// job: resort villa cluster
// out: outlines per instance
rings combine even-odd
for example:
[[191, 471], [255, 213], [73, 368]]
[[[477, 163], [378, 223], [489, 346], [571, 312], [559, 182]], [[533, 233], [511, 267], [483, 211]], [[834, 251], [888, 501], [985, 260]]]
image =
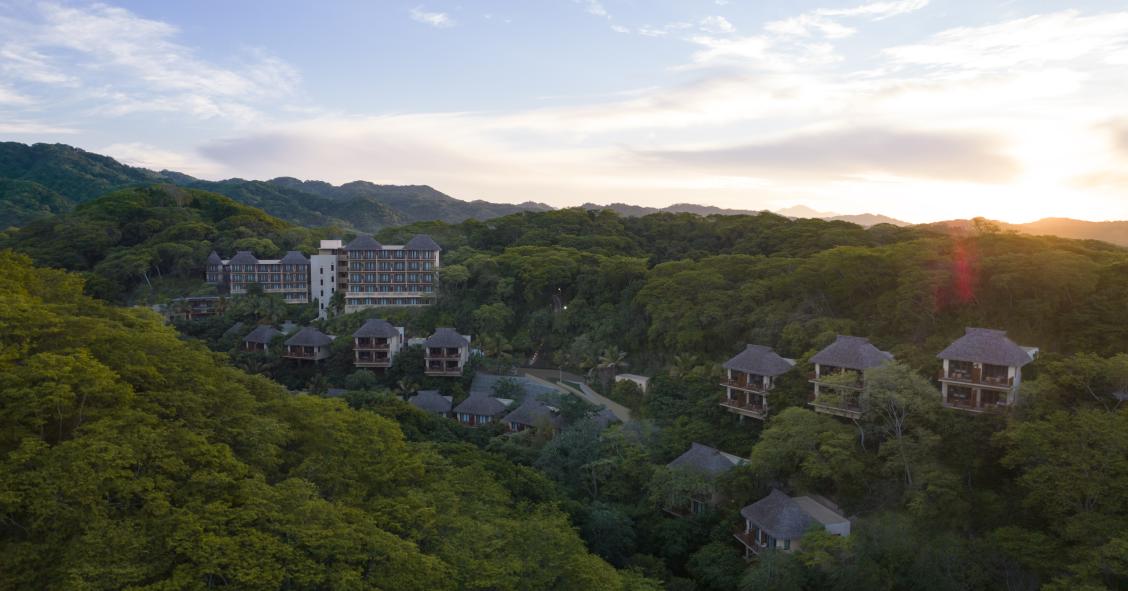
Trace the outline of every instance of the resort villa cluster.
[[[279, 260], [261, 260], [244, 250], [225, 260], [214, 253], [208, 259], [207, 280], [228, 295], [246, 294], [251, 284], [259, 284], [264, 293], [279, 293], [288, 304], [318, 301], [319, 317], [327, 318], [334, 294], [343, 293], [343, 313], [384, 306], [419, 306], [433, 303], [441, 248], [428, 236], [418, 235], [403, 245], [382, 245], [370, 236], [359, 236], [344, 246], [340, 240], [322, 240], [318, 254], [308, 257], [292, 250]], [[936, 354], [942, 365], [938, 379], [943, 407], [976, 414], [1001, 412], [1016, 404], [1024, 366], [1031, 363], [1040, 350], [1015, 344], [1002, 329], [967, 328], [964, 335]], [[557, 397], [570, 395], [561, 386], [529, 376], [509, 377], [475, 373], [468, 396], [459, 402], [440, 390], [419, 390], [406, 401], [420, 410], [453, 420], [469, 428], [501, 423], [508, 434], [547, 429], [551, 434], [566, 426]], [[791, 552], [800, 550], [800, 539], [814, 528], [839, 536], [850, 536], [851, 521], [833, 501], [817, 494], [791, 495], [775, 488], [767, 496], [741, 508], [742, 525], [733, 534], [749, 559], [767, 549]], [[860, 420], [866, 408], [866, 371], [895, 359], [863, 337], [841, 335], [809, 359], [807, 403], [813, 411], [852, 421]], [[404, 328], [378, 318], [369, 318], [351, 336], [352, 364], [382, 374], [407, 346], [422, 346], [424, 375], [434, 377], [462, 378], [472, 355], [470, 336], [450, 327], [438, 327], [426, 338], [408, 339]], [[771, 400], [780, 378], [798, 370], [796, 362], [763, 345], [750, 344], [723, 364], [721, 407], [744, 419], [767, 420], [772, 412]], [[668, 502], [664, 510], [678, 518], [701, 514], [724, 501], [715, 484], [720, 477], [750, 460], [695, 442], [686, 452], [668, 464], [669, 469], [693, 475], [702, 485], [696, 492]], [[275, 338], [281, 341], [281, 357], [299, 362], [318, 362], [329, 358], [336, 337], [311, 326], [289, 330], [259, 325], [243, 337], [243, 351], [266, 352]], [[650, 387], [650, 377], [619, 373], [614, 380], [633, 382], [644, 394]], [[592, 417], [604, 427], [620, 420], [605, 407]], [[499, 395], [501, 380], [513, 381], [521, 399]], [[207, 312], [207, 304], [195, 302], [188, 310], [199, 308]]]

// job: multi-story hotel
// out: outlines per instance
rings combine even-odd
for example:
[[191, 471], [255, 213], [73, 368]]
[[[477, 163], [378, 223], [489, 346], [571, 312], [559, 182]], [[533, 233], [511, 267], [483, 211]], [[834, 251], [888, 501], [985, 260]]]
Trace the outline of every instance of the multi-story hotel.
[[258, 259], [249, 251], [239, 251], [229, 260], [223, 260], [213, 251], [207, 261], [206, 279], [208, 283], [226, 287], [229, 293], [233, 295], [246, 294], [250, 285], [257, 284], [261, 286], [264, 293], [280, 294], [287, 303], [308, 303], [310, 296], [310, 261], [300, 252], [290, 251], [281, 259]]
[[370, 236], [361, 235], [343, 248], [348, 265], [347, 283], [338, 282], [337, 288], [345, 291], [345, 312], [355, 312], [369, 307], [388, 306], [417, 306], [433, 304], [441, 248], [428, 236], [419, 234], [403, 245], [382, 245]]
[[261, 284], [265, 293], [281, 293], [288, 303], [307, 303], [317, 299], [319, 316], [324, 319], [330, 313], [332, 296], [340, 290], [345, 296], [345, 312], [349, 313], [372, 307], [419, 306], [434, 303], [441, 248], [430, 236], [417, 235], [403, 245], [382, 245], [370, 236], [361, 235], [345, 246], [341, 240], [321, 240], [318, 253], [308, 258], [293, 250], [280, 260], [259, 260], [250, 251], [241, 251], [229, 260], [224, 260], [214, 251], [208, 258], [206, 269], [207, 282], [224, 288], [232, 294], [246, 293], [247, 286], [254, 283]]
[[945, 407], [974, 412], [1001, 411], [1015, 403], [1022, 378], [1022, 367], [1030, 363], [1038, 352], [1037, 348], [1019, 346], [1008, 338], [1005, 331], [968, 327], [963, 336], [936, 356], [943, 361], [943, 368], [939, 378], [942, 390], [942, 400]]

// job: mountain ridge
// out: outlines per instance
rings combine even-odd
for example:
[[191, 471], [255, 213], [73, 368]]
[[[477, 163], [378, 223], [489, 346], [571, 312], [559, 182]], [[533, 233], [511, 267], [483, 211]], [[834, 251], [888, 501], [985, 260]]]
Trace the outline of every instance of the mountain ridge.
[[[525, 211], [549, 211], [554, 207], [531, 201], [513, 204], [455, 198], [427, 185], [387, 185], [358, 180], [336, 185], [322, 180], [304, 180], [286, 176], [265, 180], [250, 180], [237, 177], [215, 181], [203, 180], [172, 170], [155, 171], [123, 164], [113, 158], [64, 144], [0, 142], [0, 228], [24, 225], [37, 218], [64, 213], [89, 200], [112, 191], [135, 186], [163, 183], [215, 192], [295, 224], [307, 226], [334, 226], [342, 229], [374, 233], [385, 228], [425, 221], [459, 222], [469, 219], [486, 220]], [[1128, 221], [1091, 221], [1053, 217], [1022, 224], [994, 223], [998, 228], [1030, 234], [1099, 240], [1128, 248]], [[697, 215], [758, 215], [765, 210], [726, 209], [717, 206], [682, 203], [655, 207], [616, 203], [601, 205], [589, 202], [578, 207], [590, 210], [610, 209], [624, 216], [636, 217], [659, 213], [689, 213]], [[836, 214], [798, 205], [774, 211], [778, 215], [850, 222], [866, 227], [882, 224], [909, 226], [914, 225], [882, 214]], [[919, 224], [949, 231], [968, 231], [973, 221], [965, 219]]]

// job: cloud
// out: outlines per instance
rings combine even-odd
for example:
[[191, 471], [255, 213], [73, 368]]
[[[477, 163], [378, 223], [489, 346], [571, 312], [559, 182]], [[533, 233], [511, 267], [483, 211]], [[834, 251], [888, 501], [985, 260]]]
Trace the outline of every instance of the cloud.
[[79, 133], [78, 129], [34, 121], [16, 120], [7, 120], [5, 121], [0, 121], [0, 133], [9, 134], [45, 135], [66, 134], [74, 134]]
[[602, 3], [598, 0], [573, 0], [573, 2], [582, 5], [587, 13], [596, 16], [610, 19], [611, 16]]
[[702, 19], [699, 24], [700, 28], [707, 33], [718, 34], [723, 34], [735, 32], [735, 28], [724, 16], [709, 16]]
[[108, 155], [128, 165], [157, 170], [167, 169], [191, 175], [202, 176], [214, 175], [217, 169], [204, 163], [192, 155], [187, 155], [141, 142], [126, 142], [110, 144], [93, 151]]
[[438, 28], [447, 28], [455, 26], [456, 22], [446, 13], [442, 12], [429, 12], [424, 10], [420, 5], [411, 9], [409, 13], [412, 20]]
[[927, 6], [929, 0], [898, 0], [885, 2], [875, 2], [848, 8], [838, 9], [821, 8], [789, 18], [770, 22], [765, 25], [765, 30], [783, 36], [809, 37], [819, 35], [828, 39], [838, 39], [848, 37], [856, 33], [856, 29], [839, 23], [836, 18], [854, 18], [859, 17], [875, 21], [915, 11]]
[[640, 152], [641, 157], [678, 165], [690, 166], [715, 172], [738, 173], [748, 175], [781, 174], [828, 178], [882, 175], [990, 183], [999, 183], [1013, 179], [1019, 170], [1019, 164], [1002, 152], [1003, 143], [1000, 139], [979, 133], [925, 131], [873, 128], [852, 128], [794, 135], [768, 141], [720, 148], [648, 151]]
[[4, 19], [9, 34], [0, 47], [3, 66], [0, 71], [6, 80], [40, 84], [44, 93], [54, 87], [69, 89], [69, 98], [94, 103], [96, 113], [119, 115], [143, 111], [163, 111], [187, 114], [202, 118], [218, 117], [246, 121], [258, 114], [252, 104], [280, 99], [293, 93], [300, 79], [297, 71], [281, 60], [259, 51], [249, 51], [233, 66], [220, 66], [199, 58], [191, 49], [176, 42], [177, 28], [164, 22], [142, 18], [124, 9], [98, 4], [86, 8], [42, 3], [26, 20]]
[[32, 102], [30, 98], [19, 93], [1, 84], [0, 85], [0, 105], [26, 105]]
[[895, 63], [960, 69], [966, 71], [986, 71], [1073, 61], [1083, 57], [1103, 57], [1128, 50], [1128, 12], [1116, 12], [1083, 17], [1078, 11], [1069, 10], [1045, 15], [1037, 15], [985, 26], [953, 28], [937, 33], [924, 42], [887, 48], [883, 53]]
[[850, 8], [840, 9], [818, 9], [817, 13], [824, 16], [845, 16], [849, 17], [860, 16], [868, 17], [874, 20], [881, 20], [895, 16], [919, 10], [929, 5], [929, 0], [901, 0], [899, 1], [877, 2], [865, 4]]
[[814, 13], [806, 13], [795, 17], [770, 22], [765, 25], [765, 29], [770, 32], [779, 35], [803, 37], [809, 37], [817, 33], [829, 39], [838, 39], [850, 36], [857, 32], [853, 28], [842, 25], [833, 20]]

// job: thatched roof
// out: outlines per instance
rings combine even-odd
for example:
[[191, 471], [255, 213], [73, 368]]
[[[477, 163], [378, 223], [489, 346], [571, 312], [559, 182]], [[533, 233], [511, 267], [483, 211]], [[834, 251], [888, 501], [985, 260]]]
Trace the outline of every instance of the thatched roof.
[[965, 331], [965, 335], [954, 342], [936, 356], [940, 359], [984, 363], [994, 365], [1020, 367], [1030, 363], [1033, 359], [1029, 353], [1008, 338], [1005, 331], [999, 330], [967, 327]]
[[359, 235], [351, 241], [349, 243], [345, 248], [346, 251], [358, 251], [381, 250], [381, 244], [372, 237], [367, 235]]
[[725, 368], [758, 375], [769, 376], [777, 376], [787, 372], [795, 365], [794, 360], [785, 359], [774, 352], [772, 348], [760, 345], [748, 344], [744, 350], [726, 362], [723, 367]]
[[777, 539], [791, 540], [799, 538], [813, 525], [818, 524], [828, 525], [850, 521], [831, 508], [810, 497], [792, 497], [775, 488], [768, 496], [750, 505], [744, 507], [740, 512], [743, 517]]
[[358, 330], [353, 333], [353, 337], [374, 338], [391, 338], [400, 336], [398, 329], [385, 320], [381, 319], [368, 319]]
[[404, 245], [404, 249], [408, 250], [429, 251], [440, 251], [441, 247], [429, 236], [424, 234], [418, 234], [412, 238]]
[[333, 336], [326, 335], [317, 329], [312, 327], [304, 327], [293, 336], [285, 341], [285, 345], [290, 346], [326, 346], [333, 342]]
[[265, 325], [259, 325], [242, 339], [246, 342], [265, 344], [269, 344], [273, 338], [283, 334], [282, 332], [277, 330], [271, 326]]
[[445, 327], [435, 328], [435, 333], [426, 339], [426, 347], [460, 348], [469, 346], [469, 341], [462, 335], [457, 332], [454, 328]]
[[440, 413], [444, 414], [450, 412], [452, 408], [452, 396], [442, 396], [439, 391], [433, 390], [422, 390], [408, 400], [409, 404], [427, 412]]
[[867, 338], [860, 337], [839, 335], [833, 343], [812, 357], [811, 362], [817, 364], [859, 370], [864, 370], [876, 367], [894, 358], [892, 354], [878, 349], [869, 342]]
[[737, 466], [748, 462], [744, 458], [723, 452], [709, 446], [697, 443], [692, 443], [690, 449], [668, 464], [668, 468], [689, 470], [701, 473], [710, 478], [715, 478]]

